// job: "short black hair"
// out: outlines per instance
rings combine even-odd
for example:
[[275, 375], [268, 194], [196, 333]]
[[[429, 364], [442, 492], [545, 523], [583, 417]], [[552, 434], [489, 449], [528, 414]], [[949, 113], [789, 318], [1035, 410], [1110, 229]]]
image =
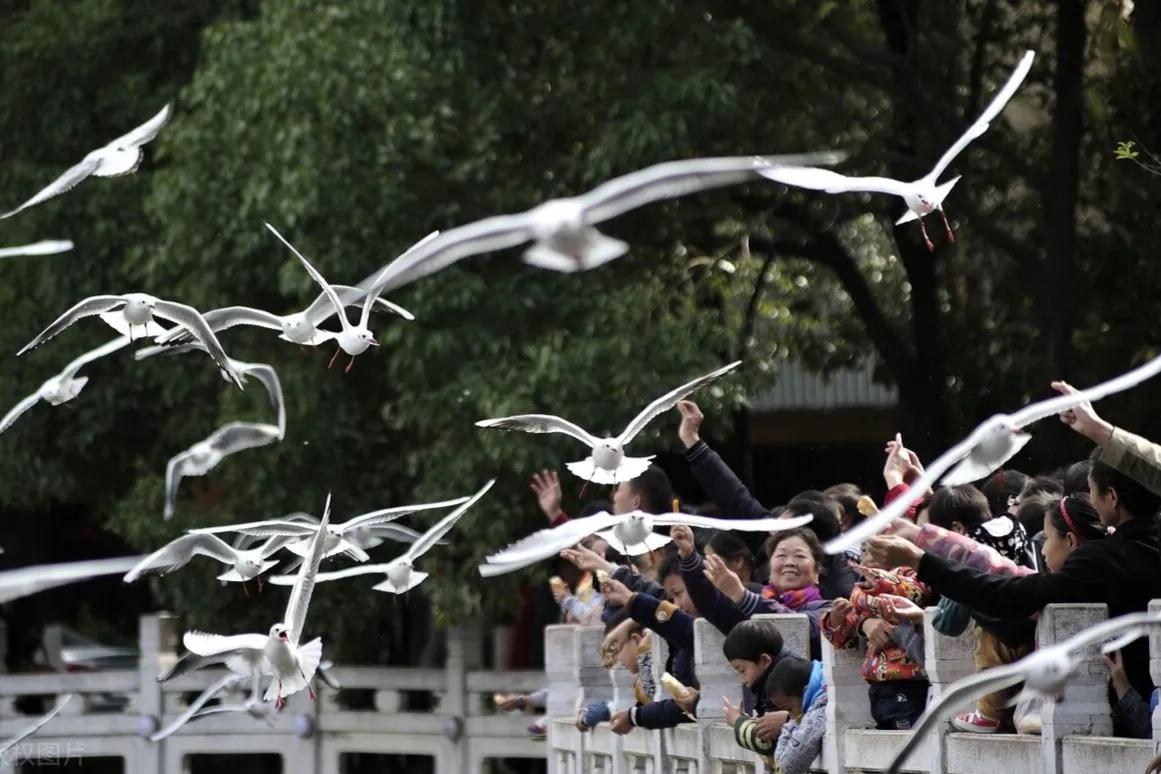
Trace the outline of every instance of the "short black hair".
[[943, 487], [935, 492], [929, 505], [928, 516], [931, 523], [949, 530], [954, 522], [960, 522], [966, 530], [975, 527], [987, 520], [993, 515], [988, 500], [979, 489], [969, 484]]
[[1015, 470], [1002, 469], [997, 471], [980, 486], [980, 490], [988, 501], [989, 509], [989, 515], [998, 515], [1008, 513], [1008, 499], [1020, 494], [1029, 478], [1026, 474]]
[[751, 662], [758, 662], [763, 654], [769, 655], [771, 659], [777, 659], [783, 648], [783, 637], [773, 621], [748, 619], [739, 623], [729, 632], [723, 643], [723, 653], [728, 661], [739, 659]]
[[766, 680], [765, 687], [767, 696], [772, 696], [776, 694], [794, 697], [801, 697], [809, 683], [813, 666], [811, 662], [798, 656], [788, 655], [778, 660]]
[[1086, 459], [1074, 463], [1067, 467], [1062, 478], [1063, 494], [1068, 495], [1088, 492], [1088, 477], [1092, 467], [1092, 462]]
[[1100, 460], [1101, 448], [1097, 447], [1090, 458], [1092, 465], [1089, 476], [1098, 493], [1104, 495], [1111, 489], [1115, 489], [1120, 503], [1132, 518], [1141, 518], [1152, 517], [1161, 505], [1161, 497], [1147, 489], [1134, 479]]
[[672, 575], [681, 575], [680, 564], [679, 566], [680, 559], [675, 550], [666, 554], [660, 563], [658, 567], [656, 578], [658, 583], [663, 583], [664, 579]]
[[627, 482], [631, 491], [641, 498], [642, 510], [651, 513], [666, 513], [672, 510], [673, 490], [670, 480], [665, 472], [654, 463], [642, 474]]
[[810, 551], [815, 563], [815, 568], [821, 573], [825, 558], [819, 538], [814, 531], [807, 527], [802, 527], [774, 533], [765, 541], [764, 552], [767, 557], [772, 557], [779, 544], [792, 537], [797, 537], [803, 540]]
[[754, 566], [754, 559], [753, 554], [747, 544], [733, 532], [724, 530], [717, 530], [709, 537], [706, 543], [719, 557], [728, 560], [739, 558], [744, 559], [745, 563], [752, 570]]
[[840, 534], [841, 529], [836, 511], [837, 507], [821, 500], [806, 499], [798, 497], [787, 503], [782, 514], [783, 517], [790, 515], [812, 515], [812, 520], [807, 526], [817, 537], [821, 542], [828, 542]]
[[848, 525], [853, 526], [865, 520], [865, 516], [858, 510], [858, 502], [863, 493], [858, 486], [852, 483], [840, 483], [827, 488], [824, 492], [827, 501], [832, 502], [840, 508], [840, 525], [842, 516], [846, 517]]

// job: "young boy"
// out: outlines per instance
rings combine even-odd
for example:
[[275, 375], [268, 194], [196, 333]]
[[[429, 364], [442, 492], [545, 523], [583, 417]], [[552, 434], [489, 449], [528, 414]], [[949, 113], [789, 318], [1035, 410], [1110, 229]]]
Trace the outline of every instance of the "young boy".
[[[651, 636], [644, 626], [630, 618], [626, 610], [607, 623], [605, 639], [602, 644], [602, 658], [605, 666], [610, 669], [616, 668], [618, 664], [637, 677], [633, 687], [636, 706], [651, 703], [655, 692], [652, 670]], [[608, 702], [595, 702], [580, 713], [576, 724], [579, 731], [588, 731], [598, 723], [611, 720], [611, 708]]]
[[794, 656], [786, 656], [778, 661], [766, 679], [765, 692], [779, 709], [789, 715], [776, 740], [763, 741], [758, 735], [757, 722], [734, 709], [727, 711], [726, 722], [734, 726], [736, 739], [740, 745], [762, 755], [776, 774], [805, 774], [819, 754], [826, 725], [827, 692], [824, 684], [822, 664], [817, 661], [810, 661]]

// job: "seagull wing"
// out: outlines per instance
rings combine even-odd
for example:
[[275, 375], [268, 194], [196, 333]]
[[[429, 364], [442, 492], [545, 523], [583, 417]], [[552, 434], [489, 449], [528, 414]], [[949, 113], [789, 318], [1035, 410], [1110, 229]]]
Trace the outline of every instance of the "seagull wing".
[[977, 119], [943, 155], [924, 179], [933, 184], [956, 156], [961, 152], [974, 140], [986, 132], [990, 124], [1006, 106], [1026, 77], [1031, 67], [1035, 53], [1029, 49], [1023, 56], [1008, 80]]
[[0, 248], [0, 258], [54, 254], [71, 250], [74, 246], [72, 242], [67, 240], [43, 240], [35, 243], [9, 248]]
[[265, 423], [241, 422], [231, 422], [215, 431], [206, 441], [225, 457], [244, 450], [267, 445], [280, 440], [282, 433], [279, 427]]
[[[412, 245], [395, 259], [397, 260], [406, 260], [438, 236], [439, 230], [430, 233]], [[371, 310], [379, 296], [368, 293], [364, 300], [360, 320], [360, 327], [366, 327], [368, 323]], [[402, 310], [407, 317], [411, 314], [405, 310]]]
[[139, 147], [154, 139], [168, 122], [172, 115], [172, 103], [168, 103], [156, 114], [146, 122], [127, 133], [109, 143], [106, 147], [117, 149]]
[[453, 528], [456, 523], [495, 483], [495, 479], [489, 481], [467, 500], [462, 503], [428, 530], [408, 548], [404, 555], [405, 560], [413, 561], [425, 553]]
[[192, 447], [170, 458], [167, 462], [165, 480], [165, 500], [163, 508], [163, 519], [168, 521], [172, 517], [175, 506], [177, 492], [181, 479], [185, 477], [187, 469], [187, 463], [191, 456]]
[[526, 566], [554, 556], [564, 549], [574, 546], [587, 536], [613, 526], [619, 522], [623, 517], [605, 512], [601, 512], [590, 516], [570, 520], [556, 527], [540, 530], [511, 544], [503, 549], [486, 557], [486, 562], [490, 564], [510, 564], [520, 562], [527, 562]]
[[[360, 564], [335, 571], [316, 573], [315, 582], [324, 582], [371, 574], [385, 574], [391, 563], [380, 563], [376, 564]], [[283, 575], [270, 577], [267, 582], [274, 585], [292, 585], [295, 581], [295, 576]]]
[[695, 528], [706, 529], [758, 532], [785, 531], [805, 526], [813, 520], [812, 515], [781, 518], [743, 519], [714, 518], [682, 513], [658, 514], [652, 517], [655, 526], [668, 526], [680, 524]]
[[[245, 306], [232, 306], [208, 311], [202, 316], [209, 328], [216, 333], [226, 329], [240, 325], [249, 325], [282, 332], [281, 318], [267, 311]], [[185, 344], [196, 340], [195, 334], [179, 325], [157, 339], [158, 344]]]
[[19, 401], [0, 421], [0, 434], [9, 429], [20, 417], [40, 401], [40, 395], [39, 390]]
[[125, 573], [137, 564], [142, 556], [116, 558], [31, 566], [0, 573], [0, 604], [48, 589], [100, 576]]
[[762, 178], [761, 169], [771, 166], [796, 165], [821, 165], [837, 163], [843, 158], [842, 154], [822, 152], [779, 156], [749, 156], [706, 158], [665, 162], [642, 169], [605, 182], [577, 198], [585, 210], [587, 223], [598, 223], [656, 201], [680, 197], [702, 191], [741, 183]]
[[340, 534], [344, 533], [356, 527], [369, 526], [386, 523], [416, 512], [460, 505], [470, 499], [468, 496], [451, 500], [386, 508], [362, 514], [349, 520], [338, 526]]
[[134, 582], [146, 573], [166, 574], [184, 566], [197, 554], [208, 556], [228, 565], [234, 564], [237, 559], [237, 552], [216, 536], [207, 534], [188, 534], [177, 538], [145, 558], [128, 572], [123, 578], [126, 583]]
[[268, 394], [273, 409], [277, 418], [277, 424], [283, 435], [285, 434], [286, 420], [286, 414], [284, 396], [280, 380], [276, 371], [273, 366], [263, 363], [248, 363], [237, 361], [233, 361], [244, 376], [252, 376], [262, 383]]
[[1024, 680], [1024, 672], [1018, 662], [976, 673], [954, 683], [946, 689], [934, 700], [914, 726], [906, 744], [900, 750], [887, 768], [887, 774], [897, 773], [907, 759], [928, 737], [931, 731], [951, 713], [982, 696], [1016, 684]]
[[907, 183], [889, 178], [873, 176], [865, 177], [849, 177], [829, 170], [812, 167], [775, 167], [761, 170], [761, 174], [766, 178], [792, 186], [831, 193], [858, 192], [875, 192], [903, 196], [910, 192], [911, 186]]
[[149, 741], [154, 742], [167, 738], [193, 719], [206, 703], [221, 693], [232, 689], [249, 678], [245, 676], [229, 673], [208, 687], [170, 724], [148, 737]]
[[0, 758], [4, 758], [9, 750], [33, 735], [59, 714], [65, 705], [73, 698], [73, 694], [66, 694], [59, 697], [52, 709], [29, 726], [7, 740], [0, 742]]
[[1161, 615], [1141, 612], [1123, 615], [1100, 623], [1088, 628], [1069, 638], [1057, 646], [1063, 648], [1072, 655], [1078, 655], [1087, 648], [1117, 638], [1122, 646], [1141, 636], [1147, 636], [1161, 625]]
[[[388, 523], [386, 524], [380, 524], [368, 527], [369, 534], [375, 537], [405, 543], [413, 543], [423, 535], [416, 530], [402, 525]], [[440, 541], [436, 544], [442, 544], [446, 541]]]
[[129, 338], [125, 336], [119, 336], [102, 345], [79, 356], [65, 366], [60, 375], [66, 378], [73, 378], [80, 368], [94, 361], [120, 350], [129, 344]]
[[244, 651], [263, 651], [268, 639], [267, 635], [257, 634], [248, 634], [228, 636], [213, 634], [194, 630], [186, 632], [183, 636], [183, 644], [187, 650], [199, 656], [206, 657], [237, 653]]
[[311, 276], [327, 296], [335, 312], [339, 318], [343, 330], [349, 330], [351, 326], [344, 309], [344, 305], [333, 288], [303, 255], [280, 234], [270, 223], [265, 223], [266, 227], [295, 254]]
[[939, 481], [943, 474], [972, 451], [980, 439], [1001, 417], [992, 417], [980, 425], [965, 439], [947, 451], [928, 466], [922, 475], [912, 483], [905, 492], [874, 515], [830, 541], [823, 547], [827, 554], [836, 554], [860, 547], [863, 542], [885, 529], [895, 518], [903, 516], [912, 503], [918, 500]]
[[218, 534], [234, 532], [257, 537], [284, 536], [310, 539], [318, 530], [318, 526], [307, 523], [285, 520], [264, 520], [237, 524], [232, 524], [189, 530], [189, 534]]
[[626, 445], [653, 419], [659, 415], [671, 409], [683, 398], [734, 369], [742, 362], [738, 360], [704, 375], [669, 392], [654, 401], [633, 419], [618, 438], [622, 445]]
[[1011, 418], [1017, 426], [1024, 427], [1038, 420], [1067, 410], [1085, 402], [1094, 402], [1104, 397], [1133, 387], [1157, 375], [1161, 370], [1161, 355], [1119, 376], [1072, 394], [1059, 395], [1029, 405], [1012, 414]]
[[124, 305], [125, 301], [122, 296], [110, 295], [100, 295], [87, 298], [76, 304], [58, 318], [18, 352], [18, 356], [29, 350], [39, 346], [51, 339], [80, 319], [112, 311]]
[[574, 423], [554, 415], [536, 414], [527, 414], [477, 421], [476, 426], [480, 427], [507, 430], [516, 430], [531, 433], [563, 433], [571, 436], [591, 447], [595, 447], [600, 441]]
[[199, 312], [191, 306], [170, 301], [159, 299], [155, 303], [154, 312], [155, 314], [185, 327], [205, 348], [207, 352], [217, 365], [241, 388], [241, 379], [232, 366], [229, 359], [213, 331]]
[[301, 637], [315, 582], [315, 578], [324, 552], [323, 545], [330, 517], [330, 496], [329, 493], [318, 530], [311, 540], [310, 549], [306, 558], [300, 568], [288, 602], [283, 621], [289, 630], [288, 634], [292, 645], [297, 646]]
[[100, 162], [97, 157], [90, 155], [77, 164], [67, 170], [55, 180], [21, 205], [12, 210], [0, 215], [0, 219], [6, 219], [24, 210], [69, 191], [92, 174], [99, 166]]

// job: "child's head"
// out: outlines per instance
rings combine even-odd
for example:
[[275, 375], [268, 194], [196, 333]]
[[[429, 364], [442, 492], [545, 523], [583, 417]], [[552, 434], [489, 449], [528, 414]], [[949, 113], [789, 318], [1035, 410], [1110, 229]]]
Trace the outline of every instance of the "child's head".
[[772, 621], [750, 619], [737, 624], [726, 637], [723, 644], [723, 652], [730, 665], [734, 668], [741, 683], [750, 686], [755, 684], [778, 657], [783, 647], [783, 637]]
[[810, 661], [796, 656], [789, 655], [780, 659], [771, 671], [765, 683], [767, 696], [777, 709], [787, 711], [793, 718], [802, 715], [802, 697], [811, 679], [812, 665]]
[[1043, 524], [1045, 538], [1043, 552], [1045, 563], [1051, 572], [1059, 571], [1070, 554], [1085, 541], [1103, 538], [1105, 534], [1105, 529], [1097, 512], [1086, 495], [1075, 494], [1051, 502], [1045, 510]]
[[676, 552], [671, 552], [660, 563], [657, 574], [657, 581], [665, 590], [670, 600], [682, 611], [690, 615], [698, 615], [697, 610], [686, 591], [685, 583], [681, 575], [679, 563], [680, 559]]
[[720, 530], [713, 533], [707, 542], [705, 550], [706, 555], [715, 555], [721, 558], [729, 569], [736, 573], [743, 582], [749, 582], [752, 578], [754, 562], [753, 555], [746, 543], [733, 532], [724, 530]]
[[606, 623], [606, 632], [602, 647], [602, 661], [607, 668], [612, 668], [618, 663], [632, 674], [638, 673], [637, 653], [646, 634], [645, 627], [631, 618], [627, 610], [622, 610]]
[[928, 508], [928, 520], [934, 525], [963, 534], [992, 517], [988, 500], [979, 489], [969, 484], [964, 485], [944, 487], [935, 492]]

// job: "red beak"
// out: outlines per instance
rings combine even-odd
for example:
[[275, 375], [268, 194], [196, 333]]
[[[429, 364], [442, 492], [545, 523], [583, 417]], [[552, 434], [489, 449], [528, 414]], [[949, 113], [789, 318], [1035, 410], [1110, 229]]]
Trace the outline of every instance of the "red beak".
[[288, 633], [284, 631], [279, 634], [279, 638], [284, 641], [288, 641]]

